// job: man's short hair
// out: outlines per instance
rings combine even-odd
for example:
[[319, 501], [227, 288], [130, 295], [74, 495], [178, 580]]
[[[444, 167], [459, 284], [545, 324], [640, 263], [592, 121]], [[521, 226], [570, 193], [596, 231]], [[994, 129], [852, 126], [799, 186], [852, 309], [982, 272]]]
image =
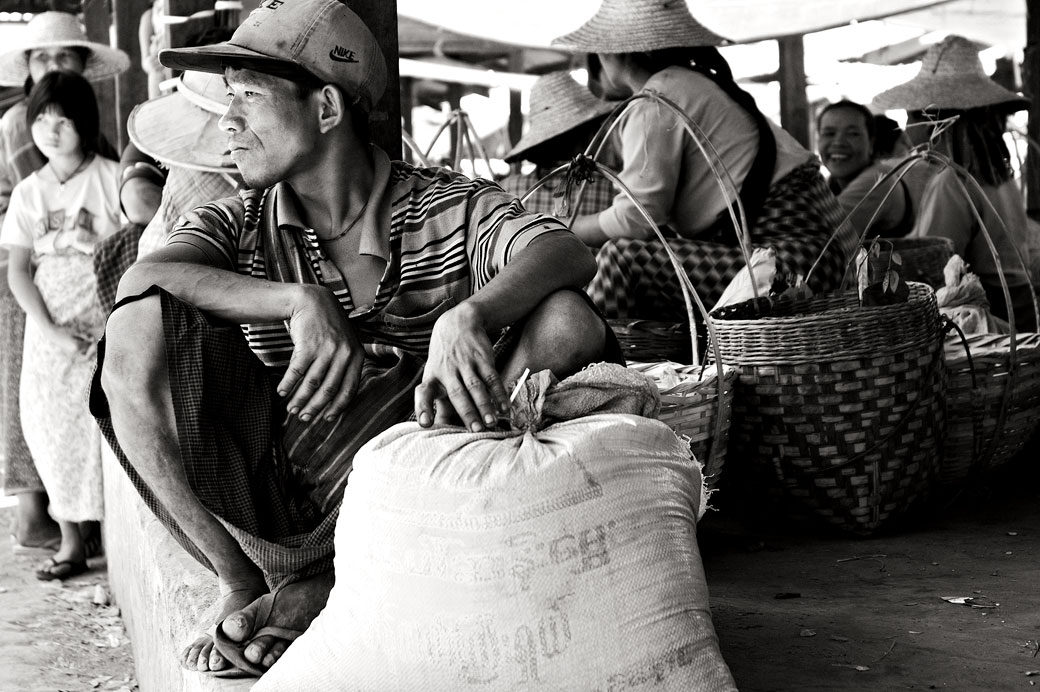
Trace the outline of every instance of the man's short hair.
[[229, 41], [208, 46], [162, 50], [158, 59], [165, 66], [177, 69], [222, 73], [226, 67], [251, 70], [308, 85], [334, 84], [342, 90], [349, 106], [369, 112], [385, 90], [387, 69], [385, 59], [375, 37], [359, 16], [338, 0], [263, 0], [235, 32]]

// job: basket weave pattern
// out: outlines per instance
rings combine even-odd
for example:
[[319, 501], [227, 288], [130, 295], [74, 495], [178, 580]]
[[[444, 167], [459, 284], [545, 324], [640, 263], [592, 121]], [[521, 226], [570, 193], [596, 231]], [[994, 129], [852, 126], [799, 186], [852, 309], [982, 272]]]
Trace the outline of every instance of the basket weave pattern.
[[928, 487], [939, 471], [944, 430], [943, 399], [945, 373], [942, 359], [939, 314], [931, 288], [912, 282], [909, 303], [861, 308], [855, 291], [777, 306], [773, 314], [754, 320], [713, 319], [723, 360], [740, 370], [731, 426], [731, 463], [749, 463], [751, 477], [770, 469], [788, 494], [837, 527], [869, 535], [927, 494]]
[[[960, 483], [974, 475], [991, 472], [1006, 464], [1018, 453], [1033, 434], [1040, 420], [1040, 334], [1032, 333], [1014, 336], [981, 334], [968, 337], [967, 346], [972, 354], [970, 363], [960, 340], [948, 340], [946, 347], [946, 365], [949, 375], [947, 394], [948, 432], [944, 441], [944, 460], [939, 481], [944, 484]], [[1016, 338], [1016, 354], [1014, 364], [1010, 359], [1009, 341]]]
[[[726, 457], [733, 399], [738, 372], [735, 368], [726, 365], [722, 369], [722, 398], [720, 402], [716, 380], [717, 369], [710, 365], [703, 374], [699, 365], [675, 369], [679, 375], [688, 375], [688, 379], [673, 387], [660, 391], [661, 405], [658, 419], [666, 424], [679, 436], [688, 438], [691, 449], [697, 459], [704, 464], [703, 473], [705, 482], [710, 489], [717, 485]], [[643, 364], [633, 363], [628, 367], [641, 371], [653, 367], [653, 363]], [[721, 417], [721, 425], [716, 425], [716, 416]]]

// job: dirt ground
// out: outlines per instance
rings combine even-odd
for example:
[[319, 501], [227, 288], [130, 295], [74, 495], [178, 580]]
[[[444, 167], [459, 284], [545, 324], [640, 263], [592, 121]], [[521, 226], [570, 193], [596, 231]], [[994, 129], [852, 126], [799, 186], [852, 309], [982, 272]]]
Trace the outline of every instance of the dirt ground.
[[824, 533], [815, 525], [774, 517], [768, 529], [748, 530], [746, 521], [735, 524], [712, 516], [702, 523], [699, 537], [710, 590], [713, 618], [724, 656], [742, 692], [783, 692], [895, 690], [1027, 691], [1040, 685], [1040, 470], [1034, 446], [1015, 465], [983, 487], [955, 498], [937, 497], [910, 526], [892, 535], [863, 539]]
[[106, 603], [108, 599], [107, 566], [103, 557], [90, 560], [91, 571], [64, 583], [38, 581], [32, 573], [40, 558], [12, 555], [11, 527], [13, 523], [13, 507], [0, 508], [0, 662], [0, 692], [136, 692], [132, 654], [117, 607]]
[[[714, 622], [725, 657], [742, 692], [840, 692], [890, 690], [1028, 691], [1040, 685], [1040, 464], [1031, 459], [952, 503], [932, 505], [914, 525], [893, 535], [862, 539], [820, 531], [818, 525], [775, 516], [766, 530], [713, 515], [701, 525], [699, 538], [710, 587]], [[90, 573], [65, 585], [38, 582], [32, 575], [33, 559], [11, 557], [9, 531], [12, 509], [1, 509], [0, 518], [0, 660], [0, 692], [136, 692], [131, 651], [115, 607], [93, 604], [95, 595], [103, 596], [107, 586], [104, 559], [96, 560]], [[949, 602], [946, 598], [970, 598], [966, 603]]]

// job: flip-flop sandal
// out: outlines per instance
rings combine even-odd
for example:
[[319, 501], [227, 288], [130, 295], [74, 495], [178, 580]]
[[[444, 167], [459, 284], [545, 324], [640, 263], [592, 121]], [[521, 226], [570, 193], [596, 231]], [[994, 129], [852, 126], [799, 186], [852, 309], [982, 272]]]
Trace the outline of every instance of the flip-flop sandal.
[[254, 629], [245, 642], [236, 642], [226, 636], [219, 623], [214, 632], [214, 649], [235, 667], [209, 673], [215, 677], [261, 677], [267, 670], [245, 658], [244, 650], [253, 639], [262, 636], [271, 636], [291, 642], [302, 635], [302, 631], [282, 627], [266, 625], [278, 592], [265, 594], [259, 598], [254, 620]]
[[86, 561], [57, 561], [52, 557], [47, 559], [50, 564], [35, 571], [36, 578], [43, 581], [56, 580], [64, 580], [87, 572], [89, 568]]
[[38, 544], [29, 544], [19, 543], [13, 533], [11, 536], [13, 554], [17, 556], [23, 556], [46, 557], [56, 552], [60, 548], [61, 542], [61, 537], [57, 536]]

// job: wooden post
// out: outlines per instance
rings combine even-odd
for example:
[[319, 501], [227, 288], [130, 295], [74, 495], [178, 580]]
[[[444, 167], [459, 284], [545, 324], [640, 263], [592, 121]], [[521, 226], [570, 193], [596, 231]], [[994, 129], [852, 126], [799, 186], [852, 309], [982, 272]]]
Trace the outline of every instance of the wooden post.
[[[116, 79], [108, 79], [92, 83], [97, 99], [100, 119], [100, 132], [120, 153], [124, 139], [125, 117], [120, 123], [116, 95]], [[107, 0], [85, 0], [82, 5], [84, 27], [89, 40], [106, 45], [110, 45], [110, 28], [112, 24], [111, 8]]]
[[398, 35], [397, 0], [349, 0], [345, 3], [367, 24], [381, 46], [387, 65], [387, 84], [383, 97], [376, 103], [370, 116], [370, 123], [373, 142], [387, 153], [391, 159], [400, 159], [402, 155], [401, 122], [401, 106]]
[[[402, 128], [410, 134], [413, 134], [413, 111], [416, 105], [416, 79], [407, 77], [400, 80], [402, 124]], [[402, 159], [408, 162], [415, 163], [416, 159], [411, 151], [402, 145]]]
[[[1040, 142], [1040, 9], [1032, 2], [1026, 2], [1026, 45], [1024, 49], [1023, 72], [1023, 91], [1031, 100], [1028, 122], [1028, 136], [1034, 142]], [[1034, 148], [1027, 147], [1025, 170], [1027, 210], [1029, 217], [1040, 222], [1040, 158]]]
[[142, 59], [138, 37], [138, 28], [141, 15], [152, 8], [152, 0], [113, 0], [113, 20], [116, 31], [116, 47], [128, 53], [132, 65], [129, 70], [116, 78], [115, 101], [116, 121], [119, 140], [117, 147], [120, 153], [128, 141], [126, 122], [131, 111], [135, 106], [148, 98], [147, 85], [147, 75], [142, 68]]
[[778, 38], [781, 125], [801, 144], [811, 150], [808, 104], [806, 89], [806, 80], [804, 64], [804, 53], [803, 36], [798, 35]]
[[[511, 89], [509, 95], [509, 108], [508, 133], [511, 146], [515, 146], [522, 136], [523, 121], [522, 104], [522, 95], [519, 90]], [[510, 53], [509, 60], [509, 71], [517, 73], [523, 72], [524, 63], [521, 51], [515, 50]]]

